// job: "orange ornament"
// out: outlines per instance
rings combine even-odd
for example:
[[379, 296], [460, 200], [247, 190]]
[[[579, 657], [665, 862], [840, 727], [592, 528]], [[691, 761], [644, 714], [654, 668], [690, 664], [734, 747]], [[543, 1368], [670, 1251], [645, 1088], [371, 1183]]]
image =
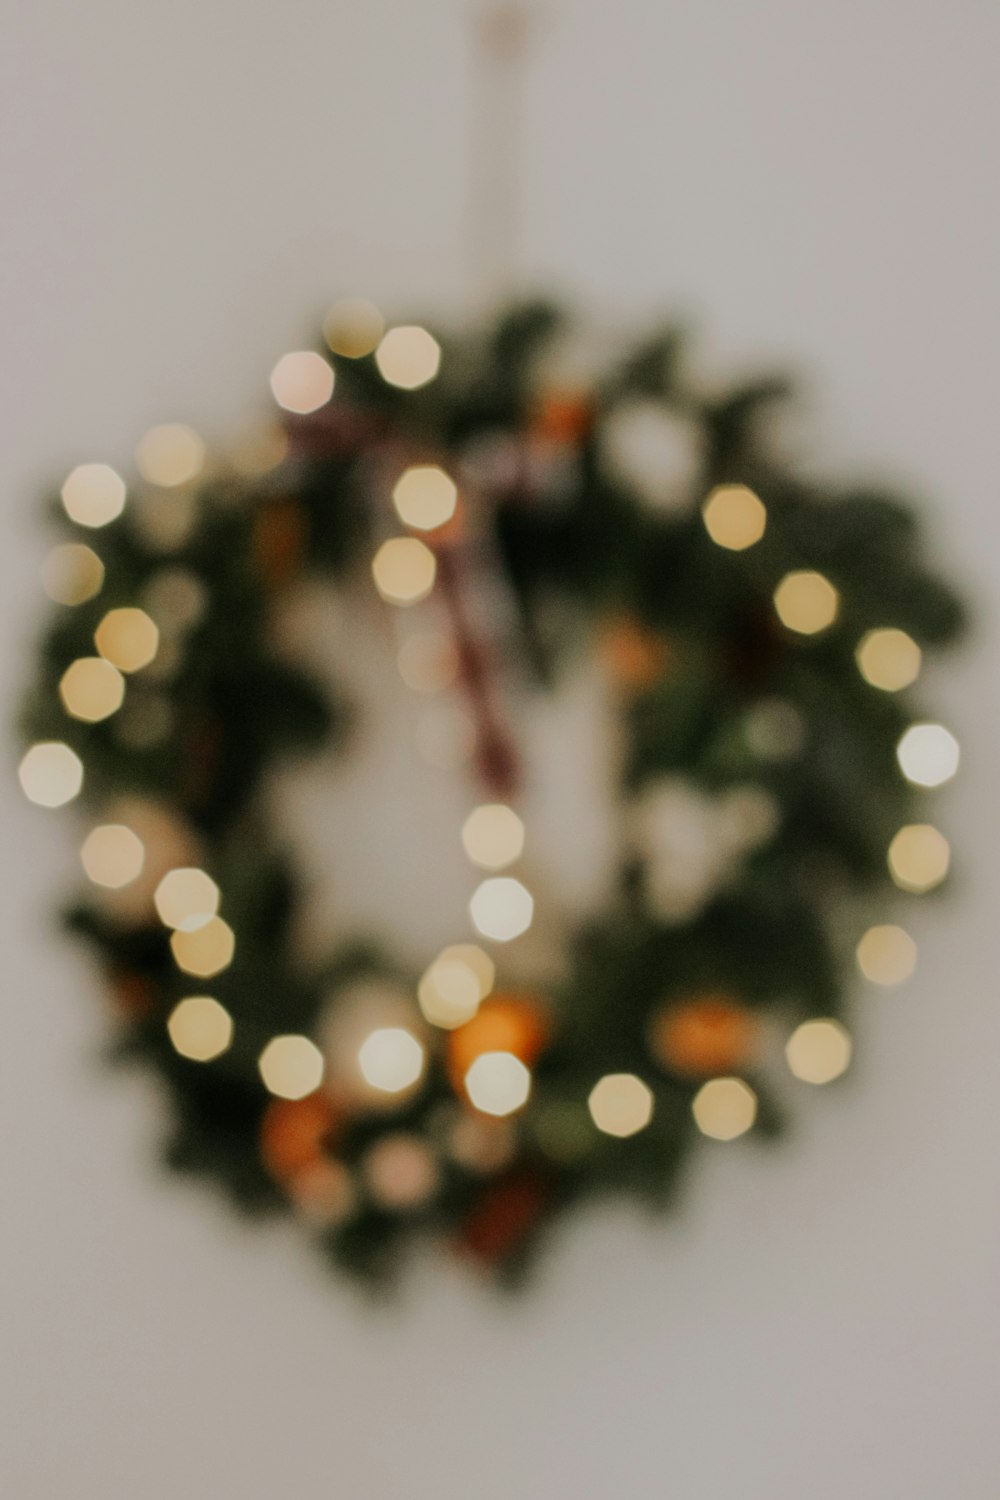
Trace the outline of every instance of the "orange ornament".
[[746, 1066], [756, 1047], [759, 1029], [757, 1018], [737, 999], [724, 993], [706, 993], [665, 1007], [653, 1020], [650, 1035], [652, 1050], [661, 1063], [673, 1072], [692, 1077], [718, 1076], [740, 1071]]
[[618, 686], [628, 692], [642, 692], [653, 686], [662, 676], [669, 662], [670, 648], [665, 639], [644, 625], [632, 615], [622, 615], [608, 621], [601, 632], [599, 650], [607, 672]]
[[299, 503], [289, 499], [280, 499], [264, 505], [255, 518], [252, 544], [256, 570], [266, 587], [277, 588], [288, 583], [298, 570], [305, 547], [305, 519]]
[[497, 1051], [510, 1052], [529, 1067], [540, 1053], [548, 1035], [548, 1026], [542, 1010], [530, 996], [497, 994], [486, 1000], [472, 1019], [449, 1033], [447, 1043], [447, 1066], [449, 1077], [457, 1093], [464, 1094], [464, 1078], [473, 1062], [484, 1053]]
[[325, 1146], [338, 1123], [340, 1116], [328, 1096], [320, 1091], [299, 1100], [274, 1099], [268, 1106], [261, 1121], [260, 1148], [262, 1160], [269, 1173], [279, 1181], [288, 1182], [307, 1169], [314, 1167], [323, 1160]]
[[532, 430], [533, 436], [558, 444], [571, 444], [579, 441], [586, 435], [592, 425], [594, 414], [592, 402], [586, 397], [572, 392], [552, 392], [543, 397], [533, 423]]

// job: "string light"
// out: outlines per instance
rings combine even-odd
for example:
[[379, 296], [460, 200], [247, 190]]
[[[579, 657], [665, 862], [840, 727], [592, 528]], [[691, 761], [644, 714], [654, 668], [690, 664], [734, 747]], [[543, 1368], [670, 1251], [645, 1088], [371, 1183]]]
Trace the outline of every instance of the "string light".
[[203, 870], [191, 867], [171, 869], [160, 881], [154, 893], [154, 903], [160, 919], [167, 927], [187, 931], [194, 931], [203, 926], [217, 914], [221, 898], [218, 886]]
[[369, 1150], [363, 1160], [362, 1167], [370, 1194], [381, 1207], [399, 1212], [420, 1207], [432, 1196], [439, 1183], [439, 1171], [434, 1155], [422, 1140], [410, 1133], [397, 1132], [382, 1137]]
[[[470, 1020], [476, 1013], [482, 1000], [492, 987], [493, 965], [486, 955], [471, 945], [461, 945], [445, 949], [425, 971], [418, 985], [418, 1001], [422, 1013], [428, 1022], [443, 1029], [452, 1029]], [[478, 954], [489, 966], [489, 978], [484, 987], [482, 968], [478, 972], [474, 961], [467, 956], [470, 951]]]
[[419, 326], [405, 325], [390, 329], [383, 337], [376, 350], [375, 359], [382, 377], [389, 384], [405, 390], [417, 389], [429, 383], [438, 374], [441, 358], [440, 345], [427, 330]]
[[861, 639], [855, 654], [858, 667], [862, 675], [869, 684], [883, 691], [897, 692], [913, 684], [919, 675], [922, 663], [921, 647], [905, 632], [894, 628], [881, 628], [870, 631]]
[[86, 463], [74, 468], [62, 486], [61, 493], [62, 502], [69, 518], [78, 524], [94, 529], [105, 526], [122, 514], [126, 499], [126, 488], [124, 480], [113, 468], [103, 463]]
[[727, 484], [714, 488], [702, 507], [702, 518], [708, 534], [716, 544], [728, 550], [742, 551], [757, 543], [764, 535], [767, 517], [766, 508], [756, 494], [745, 485]]
[[232, 930], [223, 919], [214, 916], [190, 931], [181, 927], [172, 933], [170, 943], [175, 961], [182, 971], [200, 977], [213, 977], [231, 965], [235, 949], [235, 938]]
[[258, 1060], [258, 1068], [265, 1086], [276, 1097], [293, 1100], [304, 1098], [315, 1091], [323, 1080], [324, 1060], [321, 1052], [309, 1038], [299, 1034], [284, 1034], [273, 1038], [262, 1051]]
[[156, 655], [159, 644], [159, 631], [153, 620], [142, 609], [128, 607], [113, 609], [106, 614], [95, 632], [94, 640], [100, 655], [121, 671], [127, 673], [138, 671], [149, 664]]
[[49, 552], [43, 562], [40, 573], [43, 588], [50, 599], [59, 604], [74, 606], [85, 602], [97, 595], [103, 586], [105, 571], [103, 563], [94, 551], [84, 544], [71, 543], [57, 546]]
[[59, 682], [59, 692], [66, 711], [73, 717], [86, 722], [98, 722], [107, 718], [120, 708], [124, 698], [125, 680], [116, 667], [102, 657], [77, 658], [67, 669]]
[[424, 1048], [412, 1033], [401, 1027], [378, 1028], [370, 1034], [359, 1049], [358, 1060], [362, 1075], [369, 1085], [387, 1094], [398, 1094], [414, 1086], [422, 1076], [425, 1062]]
[[870, 981], [884, 987], [894, 986], [910, 978], [916, 968], [917, 950], [915, 942], [903, 928], [895, 925], [879, 925], [871, 928], [863, 935], [857, 946], [856, 957], [861, 972]]
[[292, 351], [279, 358], [271, 373], [270, 384], [275, 401], [282, 409], [298, 415], [308, 415], [326, 405], [332, 397], [335, 381], [334, 370], [328, 361], [315, 351]]
[[426, 694], [438, 693], [455, 682], [458, 668], [457, 653], [446, 635], [437, 631], [422, 631], [409, 636], [400, 646], [397, 657], [397, 666], [404, 683], [414, 691]]
[[270, 473], [280, 465], [287, 456], [289, 444], [288, 436], [279, 425], [275, 423], [249, 433], [233, 446], [229, 454], [229, 462], [239, 475], [249, 478], [258, 478]]
[[213, 1061], [231, 1047], [234, 1031], [234, 1024], [227, 1010], [214, 998], [205, 996], [183, 998], [170, 1014], [167, 1024], [169, 1037], [177, 1053], [190, 1060], [201, 1062]]
[[484, 1052], [473, 1062], [466, 1073], [464, 1082], [467, 1094], [475, 1107], [484, 1113], [501, 1117], [511, 1114], [526, 1104], [531, 1088], [531, 1075], [524, 1063], [512, 1053], [503, 1051]]
[[497, 870], [515, 861], [522, 855], [525, 838], [525, 830], [522, 820], [511, 808], [503, 804], [483, 804], [470, 813], [463, 826], [461, 837], [466, 854], [473, 863], [483, 868]]
[[454, 515], [457, 504], [458, 492], [454, 482], [438, 465], [416, 465], [404, 470], [393, 490], [393, 503], [399, 518], [407, 525], [416, 529], [428, 531], [444, 525]]
[[619, 1138], [627, 1138], [644, 1129], [651, 1121], [653, 1110], [653, 1096], [649, 1087], [633, 1073], [605, 1074], [594, 1087], [588, 1098], [588, 1107], [596, 1127], [604, 1133]]
[[171, 423], [154, 426], [145, 433], [137, 445], [135, 454], [137, 466], [142, 477], [152, 484], [165, 488], [177, 487], [192, 480], [203, 468], [206, 455], [205, 445], [199, 434], [187, 425]]
[[835, 1019], [822, 1018], [809, 1020], [799, 1025], [788, 1040], [785, 1050], [786, 1060], [793, 1075], [801, 1081], [816, 1085], [826, 1084], [842, 1075], [851, 1064], [852, 1044], [848, 1031]]
[[913, 824], [901, 828], [893, 839], [888, 852], [888, 864], [893, 880], [901, 889], [918, 894], [926, 893], [940, 884], [947, 876], [950, 865], [950, 847], [946, 837], [930, 824]]
[[372, 302], [361, 298], [350, 298], [337, 301], [330, 309], [323, 322], [323, 335], [332, 352], [347, 358], [356, 359], [372, 353], [377, 347], [384, 333], [385, 323], [382, 314]]
[[800, 634], [813, 635], [829, 627], [836, 619], [839, 609], [839, 594], [832, 584], [820, 573], [808, 570], [787, 573], [774, 592], [774, 604], [780, 619], [786, 627]]
[[497, 877], [483, 881], [472, 896], [469, 907], [475, 927], [484, 937], [503, 942], [510, 941], [522, 935], [530, 927], [533, 917], [534, 903], [531, 895], [521, 882], [511, 877]]
[[18, 774], [23, 791], [30, 801], [37, 805], [52, 808], [60, 807], [73, 800], [80, 792], [83, 782], [83, 764], [71, 748], [62, 742], [39, 742], [30, 748], [20, 763]]
[[704, 1135], [719, 1141], [730, 1141], [748, 1132], [755, 1122], [757, 1113], [757, 1097], [753, 1089], [741, 1079], [734, 1077], [722, 1077], [709, 1080], [699, 1090], [692, 1103], [692, 1109], [697, 1126]]
[[436, 574], [436, 560], [433, 553], [419, 538], [399, 537], [387, 540], [379, 549], [372, 562], [372, 572], [378, 592], [385, 601], [400, 606], [414, 605], [427, 597], [433, 588]]
[[906, 779], [913, 784], [928, 788], [944, 784], [956, 774], [960, 760], [960, 747], [954, 736], [943, 725], [936, 723], [919, 723], [911, 726], [900, 739], [897, 749], [897, 759]]
[[85, 873], [94, 884], [111, 889], [118, 890], [131, 883], [141, 874], [145, 860], [145, 849], [141, 840], [132, 829], [122, 824], [105, 824], [93, 828], [81, 847], [80, 856]]

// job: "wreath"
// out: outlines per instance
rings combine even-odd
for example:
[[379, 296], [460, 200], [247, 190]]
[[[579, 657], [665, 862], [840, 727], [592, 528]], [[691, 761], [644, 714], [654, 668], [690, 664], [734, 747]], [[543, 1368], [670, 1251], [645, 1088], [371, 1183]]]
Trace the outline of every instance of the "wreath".
[[[314, 347], [286, 354], [270, 376], [278, 415], [230, 453], [213, 455], [187, 426], [156, 427], [139, 442], [133, 481], [101, 462], [76, 466], [50, 505], [68, 535], [45, 558], [42, 583], [56, 605], [24, 709], [21, 781], [29, 799], [49, 808], [75, 800], [87, 819], [80, 853], [88, 891], [66, 914], [95, 955], [115, 1008], [113, 1056], [141, 1061], [163, 1081], [171, 1115], [164, 1160], [219, 1185], [244, 1211], [298, 1214], [338, 1266], [382, 1284], [417, 1239], [444, 1241], [501, 1278], [515, 1278], [562, 1211], [593, 1196], [624, 1195], [664, 1207], [704, 1141], [777, 1135], [794, 1090], [843, 1075], [852, 1055], [844, 1007], [859, 983], [898, 984], [914, 970], [914, 941], [885, 915], [890, 898], [935, 889], [948, 876], [949, 843], [925, 816], [926, 793], [957, 770], [959, 747], [946, 726], [923, 719], [910, 697], [925, 652], [954, 641], [963, 622], [956, 596], [924, 566], [911, 509], [881, 489], [834, 486], [795, 462], [781, 438], [791, 390], [775, 378], [710, 391], [691, 374], [682, 333], [670, 327], [582, 379], [569, 322], [548, 304], [516, 305], [489, 327], [453, 337], [383, 321], [370, 303], [336, 305]], [[346, 682], [332, 688], [289, 649], [280, 622], [315, 589], [374, 608], [398, 647], [397, 696], [450, 711], [423, 748], [465, 796], [468, 817], [439, 835], [467, 851], [467, 903], [446, 914], [453, 940], [416, 956], [363, 931], [344, 932], [323, 952], [307, 937], [310, 886], [271, 793], [289, 757], [363, 756], [364, 694]], [[522, 706], [557, 695], [577, 673], [608, 710], [612, 845], [604, 889], [581, 912], [532, 879], [532, 826], [523, 809]], [[428, 847], [417, 879], [434, 890], [437, 854]], [[567, 762], [588, 751], [587, 734], [562, 746]]]

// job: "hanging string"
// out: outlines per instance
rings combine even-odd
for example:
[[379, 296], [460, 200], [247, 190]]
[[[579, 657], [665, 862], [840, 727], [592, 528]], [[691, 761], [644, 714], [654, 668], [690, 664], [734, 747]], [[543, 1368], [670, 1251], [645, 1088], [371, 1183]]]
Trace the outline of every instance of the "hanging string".
[[513, 291], [520, 267], [522, 224], [522, 125], [525, 59], [529, 30], [528, 6], [515, 0], [498, 0], [476, 10], [473, 31], [474, 60], [472, 97], [469, 202], [469, 248], [472, 283], [491, 303]]

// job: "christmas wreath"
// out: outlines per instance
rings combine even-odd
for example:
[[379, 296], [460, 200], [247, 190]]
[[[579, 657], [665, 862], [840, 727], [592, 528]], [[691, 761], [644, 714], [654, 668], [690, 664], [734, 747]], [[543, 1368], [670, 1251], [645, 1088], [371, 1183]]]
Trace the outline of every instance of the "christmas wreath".
[[[549, 305], [518, 305], [488, 328], [453, 338], [383, 321], [371, 304], [349, 300], [331, 310], [316, 346], [284, 355], [270, 375], [277, 416], [231, 452], [211, 455], [190, 427], [156, 427], [139, 442], [134, 480], [97, 461], [76, 466], [51, 505], [67, 535], [45, 558], [42, 583], [56, 606], [23, 715], [22, 787], [42, 807], [77, 802], [87, 818], [80, 854], [88, 888], [67, 919], [92, 948], [114, 1002], [116, 1056], [143, 1061], [165, 1083], [171, 1120], [164, 1156], [172, 1168], [209, 1177], [247, 1211], [290, 1210], [309, 1223], [334, 1262], [375, 1283], [389, 1278], [412, 1241], [434, 1236], [507, 1278], [524, 1268], [545, 1229], [574, 1202], [617, 1193], [665, 1205], [702, 1140], [775, 1135], [794, 1089], [838, 1078], [851, 1060], [844, 1006], [859, 983], [896, 984], [913, 971], [916, 946], [884, 909], [899, 892], [927, 893], [948, 876], [949, 843], [925, 818], [926, 791], [954, 774], [960, 751], [947, 727], [922, 718], [910, 695], [925, 651], [951, 643], [962, 627], [959, 603], [923, 563], [911, 509], [880, 490], [837, 487], [800, 468], [780, 442], [789, 388], [771, 379], [710, 391], [690, 373], [683, 337], [671, 327], [593, 373], [573, 366], [569, 324]], [[295, 612], [318, 593], [343, 605], [335, 637], [348, 661], [375, 635], [399, 665], [390, 689], [435, 775], [458, 787], [467, 811], [408, 871], [423, 900], [436, 895], [439, 851], [464, 848], [465, 899], [443, 914], [452, 941], [420, 951], [355, 929], [317, 940], [309, 880], [272, 792], [291, 756], [311, 756], [326, 778], [366, 753], [367, 673], [330, 685], [295, 648]], [[576, 905], [534, 865], [523, 729], [532, 706], [585, 682], [601, 712], [558, 746], [566, 768], [593, 753], [597, 721], [610, 791], [603, 879]], [[542, 805], [569, 838], [589, 809], [545, 794]], [[352, 848], [338, 866], [350, 891]]]

